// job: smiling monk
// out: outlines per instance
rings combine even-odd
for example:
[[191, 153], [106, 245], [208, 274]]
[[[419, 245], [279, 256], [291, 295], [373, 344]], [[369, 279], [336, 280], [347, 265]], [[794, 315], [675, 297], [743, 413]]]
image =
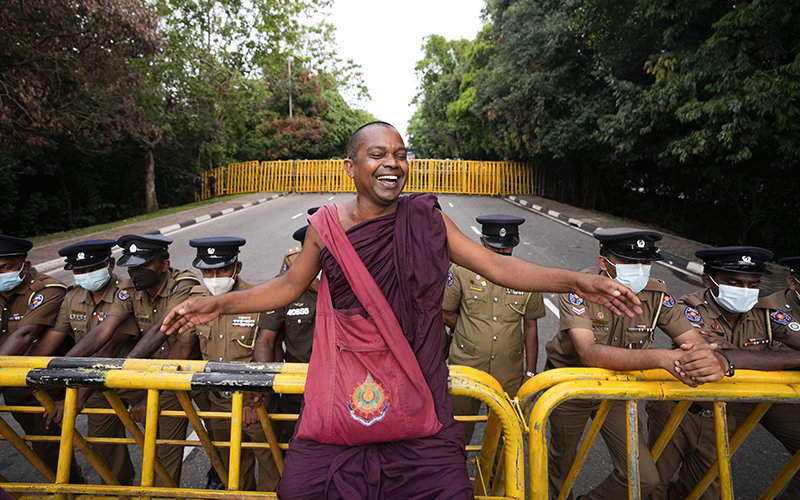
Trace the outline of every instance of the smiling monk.
[[[394, 127], [381, 121], [358, 128], [351, 138], [344, 166], [347, 174], [355, 181], [356, 197], [349, 202], [320, 211], [312, 217], [301, 252], [287, 273], [249, 290], [187, 301], [174, 309], [164, 321], [164, 332], [183, 331], [221, 315], [256, 310], [273, 310], [295, 301], [322, 270], [332, 305], [338, 314], [357, 316], [364, 312], [340, 265], [319, 236], [330, 232], [324, 217], [334, 215], [353, 248], [386, 299], [426, 384], [438, 421], [432, 434], [421, 438], [348, 446], [298, 438], [297, 430], [290, 443], [278, 495], [282, 500], [293, 499], [471, 499], [474, 491], [467, 474], [463, 427], [454, 420], [447, 384], [448, 371], [441, 348], [443, 331], [442, 300], [450, 261], [473, 270], [499, 285], [523, 291], [574, 292], [619, 314], [641, 314], [640, 303], [630, 289], [606, 277], [537, 266], [520, 259], [496, 255], [465, 236], [441, 210], [434, 195], [426, 193], [400, 197], [410, 171], [404, 142]], [[322, 322], [318, 317], [307, 385], [308, 390], [316, 363], [341, 353], [320, 351], [331, 348], [317, 337]], [[312, 403], [306, 402], [296, 429], [302, 429], [303, 414], [314, 415]], [[379, 427], [381, 423], [364, 425], [358, 432], [366, 435]], [[343, 441], [359, 441], [362, 436], [342, 436]], [[386, 381], [371, 381], [377, 388]], [[403, 411], [390, 403], [390, 411]]]

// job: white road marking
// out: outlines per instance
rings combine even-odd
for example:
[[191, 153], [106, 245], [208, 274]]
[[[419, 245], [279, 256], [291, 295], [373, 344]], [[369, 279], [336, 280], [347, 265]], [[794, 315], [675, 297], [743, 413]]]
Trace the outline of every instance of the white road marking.
[[544, 303], [547, 308], [558, 318], [560, 318], [560, 313], [558, 307], [551, 302], [548, 298], [544, 298]]
[[[190, 453], [196, 448], [192, 446], [185, 446], [184, 449], [183, 460], [185, 461]], [[195, 431], [193, 430], [187, 440], [199, 440], [199, 439]]]
[[474, 226], [470, 226], [473, 231], [478, 235], [481, 235], [481, 231], [479, 230]]
[[293, 219], [295, 219], [303, 215], [303, 212], [302, 212], [300, 213], [299, 213], [291, 217]]
[[327, 199], [329, 200], [333, 200], [335, 196], [335, 195], [333, 196], [331, 196]]
[[454, 207], [454, 205], [453, 204], [448, 202], [448, 204], [450, 207]]

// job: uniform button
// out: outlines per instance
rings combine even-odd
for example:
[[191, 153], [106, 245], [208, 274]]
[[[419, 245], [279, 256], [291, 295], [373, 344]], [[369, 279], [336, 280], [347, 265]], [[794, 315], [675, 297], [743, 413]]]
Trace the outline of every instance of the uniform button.
[[221, 333], [219, 337], [221, 339], [223, 339], [224, 337]]
[[244, 334], [243, 336], [242, 334], [241, 339], [244, 340], [245, 338]]
[[163, 346], [162, 345], [161, 350], [165, 350], [165, 346]]
[[154, 309], [153, 312], [156, 313], [157, 311], [157, 309]]
[[463, 343], [462, 345], [461, 343], [460, 348], [463, 349], [464, 347]]
[[616, 341], [617, 339], [615, 336], [614, 340]]
[[223, 357], [221, 357], [220, 356], [219, 361], [223, 361]]
[[703, 303], [707, 305], [709, 303], [707, 301], [703, 301], [705, 302]]
[[297, 321], [298, 324], [302, 322], [301, 321], [299, 318]]
[[493, 317], [493, 321], [496, 322], [498, 321], [498, 318], [497, 317]]
[[492, 354], [491, 359], [495, 359], [495, 356], [493, 355]]
[[477, 300], [477, 296], [474, 296], [474, 300]]
[[93, 312], [93, 316], [96, 316], [98, 314], [95, 312]]
[[497, 341], [497, 336], [493, 336], [493, 340], [496, 341]]
[[498, 298], [496, 297], [493, 299], [496, 304], [498, 302]]
[[516, 301], [513, 303], [516, 305], [519, 303]]

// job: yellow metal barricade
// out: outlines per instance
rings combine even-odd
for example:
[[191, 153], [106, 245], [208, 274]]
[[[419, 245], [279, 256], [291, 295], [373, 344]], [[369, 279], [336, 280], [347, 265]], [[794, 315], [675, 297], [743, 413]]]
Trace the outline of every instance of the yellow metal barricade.
[[[657, 460], [684, 417], [691, 401], [713, 402], [718, 460], [692, 492], [688, 499], [698, 499], [715, 478], [719, 474], [722, 500], [734, 499], [730, 468], [731, 457], [753, 429], [772, 403], [800, 403], [800, 372], [767, 372], [738, 370], [735, 377], [692, 388], [680, 382], [663, 370], [652, 370], [625, 372], [588, 368], [565, 368], [546, 371], [523, 384], [516, 397], [523, 402], [526, 410], [533, 404], [529, 418], [529, 494], [531, 500], [544, 500], [549, 498], [548, 459], [546, 428], [550, 414], [557, 405], [569, 399], [594, 399], [602, 402], [582, 443], [558, 499], [567, 498], [597, 436], [613, 401], [626, 401], [627, 416], [629, 498], [639, 498], [637, 400], [672, 400], [680, 402], [651, 450], [653, 457]], [[726, 402], [759, 402], [746, 421], [741, 424], [729, 440], [727, 427]], [[777, 476], [760, 500], [771, 500], [788, 483], [800, 462], [799, 451]], [[539, 397], [534, 404], [533, 397], [538, 393]]]
[[[67, 495], [86, 495], [86, 499], [100, 495], [116, 496], [122, 500], [137, 496], [141, 499], [160, 498], [244, 499], [249, 498], [276, 498], [272, 493], [241, 491], [239, 483], [241, 450], [247, 448], [261, 448], [271, 450], [281, 473], [283, 466], [281, 450], [288, 449], [288, 443], [278, 443], [270, 421], [296, 420], [297, 415], [269, 414], [263, 406], [257, 411], [267, 442], [242, 442], [243, 391], [270, 392], [299, 394], [303, 391], [307, 369], [306, 364], [208, 362], [202, 361], [77, 358], [0, 357], [0, 387], [33, 387], [42, 407], [0, 407], [0, 411], [39, 413], [55, 404], [43, 387], [67, 387], [61, 436], [18, 436], [0, 417], [0, 433], [31, 462], [44, 477], [45, 483], [13, 483], [0, 477], [0, 486], [16, 495], [24, 494], [23, 498], [49, 496], [65, 500]], [[467, 395], [485, 402], [490, 410], [489, 426], [494, 437], [502, 436], [503, 446], [500, 462], [504, 468], [502, 482], [495, 480], [494, 489], [501, 488], [505, 496], [479, 497], [524, 499], [524, 468], [523, 445], [519, 414], [495, 380], [485, 373], [467, 367], [451, 367], [449, 385], [452, 394]], [[229, 491], [177, 488], [158, 459], [155, 448], [160, 445], [202, 446]], [[85, 408], [82, 414], [117, 414], [133, 438], [82, 437], [75, 428], [77, 390], [83, 384], [102, 390], [113, 409]], [[137, 444], [143, 451], [141, 484], [137, 486], [120, 486], [90, 446], [96, 443]], [[187, 392], [191, 390], [234, 391], [231, 412], [204, 412], [195, 410]], [[199, 437], [198, 441], [157, 439], [158, 417], [188, 418]], [[127, 409], [114, 391], [119, 389], [143, 389], [147, 391], [147, 415], [144, 433], [133, 422]], [[101, 485], [69, 484], [73, 445], [83, 454], [107, 484]], [[37, 440], [60, 442], [59, 465], [55, 471], [49, 470], [24, 442]], [[200, 420], [209, 418], [231, 419], [231, 436], [229, 441], [211, 441]], [[158, 398], [162, 390], [174, 390], [184, 411], [159, 411]], [[225, 469], [218, 454], [218, 448], [230, 448], [229, 467]], [[493, 456], [497, 451], [496, 441], [492, 450], [479, 450], [482, 456]], [[168, 487], [153, 487], [156, 473]]]

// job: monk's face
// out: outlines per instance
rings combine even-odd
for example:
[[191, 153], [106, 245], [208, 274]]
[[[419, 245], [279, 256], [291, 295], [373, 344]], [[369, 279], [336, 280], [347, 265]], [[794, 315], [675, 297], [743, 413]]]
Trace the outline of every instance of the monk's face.
[[358, 149], [357, 162], [345, 159], [345, 167], [349, 175], [354, 178], [357, 193], [369, 198], [378, 204], [383, 205], [395, 202], [400, 195], [406, 183], [409, 167], [406, 148], [402, 139], [398, 132], [392, 128], [381, 126], [371, 126], [363, 131], [363, 136]]

